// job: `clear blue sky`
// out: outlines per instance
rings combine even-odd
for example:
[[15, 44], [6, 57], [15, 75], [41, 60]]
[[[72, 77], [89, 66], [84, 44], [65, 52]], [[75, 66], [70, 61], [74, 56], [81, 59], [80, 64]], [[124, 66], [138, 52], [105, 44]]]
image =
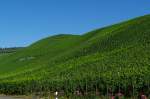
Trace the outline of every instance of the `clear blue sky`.
[[0, 0], [0, 47], [24, 46], [26, 46], [42, 38], [52, 35], [63, 33], [78, 34], [82, 34], [88, 31], [108, 25], [122, 21], [128, 19], [147, 14], [150, 14], [150, 0]]

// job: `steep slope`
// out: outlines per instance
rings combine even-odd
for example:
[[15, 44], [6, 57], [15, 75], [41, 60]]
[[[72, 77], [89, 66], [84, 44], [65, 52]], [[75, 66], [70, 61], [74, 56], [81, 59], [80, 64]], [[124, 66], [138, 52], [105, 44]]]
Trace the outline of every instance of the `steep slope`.
[[[132, 93], [143, 91], [143, 92], [150, 93], [150, 55], [150, 15], [146, 15], [138, 18], [110, 26], [90, 32], [80, 36], [78, 35], [59, 35], [50, 37], [39, 41], [26, 48], [19, 51], [13, 54], [5, 56], [0, 56], [0, 92], [5, 93], [14, 94], [12, 93], [24, 94], [32, 92], [62, 90], [66, 93], [72, 93], [76, 90], [80, 90], [82, 92], [88, 92], [96, 90], [101, 91], [106, 94], [107, 90], [113, 92], [122, 91], [128, 95]], [[128, 91], [130, 88], [131, 92]], [[23, 87], [26, 86], [26, 88]]]

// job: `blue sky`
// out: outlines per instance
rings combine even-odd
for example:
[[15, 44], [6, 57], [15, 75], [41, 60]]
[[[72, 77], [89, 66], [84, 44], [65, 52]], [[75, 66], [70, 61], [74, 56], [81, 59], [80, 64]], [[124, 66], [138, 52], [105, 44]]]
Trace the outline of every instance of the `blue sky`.
[[148, 14], [150, 14], [150, 0], [0, 0], [0, 47], [24, 46], [26, 46], [36, 41], [45, 37], [57, 34], [65, 33], [74, 34], [82, 34], [91, 30], [98, 28], [115, 23], [132, 18], [143, 15]]

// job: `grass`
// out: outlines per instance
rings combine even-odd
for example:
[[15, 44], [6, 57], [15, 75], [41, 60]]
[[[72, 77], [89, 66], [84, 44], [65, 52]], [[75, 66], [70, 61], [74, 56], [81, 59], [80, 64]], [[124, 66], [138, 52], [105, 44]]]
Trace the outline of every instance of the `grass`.
[[68, 96], [79, 90], [82, 94], [94, 92], [100, 92], [101, 95], [105, 95], [109, 93], [113, 93], [114, 94], [120, 91], [127, 96], [133, 96], [138, 94], [142, 92], [148, 95], [150, 92], [150, 28], [150, 15], [147, 15], [117, 24], [92, 31], [87, 33], [83, 35], [69, 35], [63, 34], [50, 37], [43, 39], [27, 47], [10, 54], [0, 56], [0, 92], [7, 94], [30, 94], [35, 92], [62, 91]]

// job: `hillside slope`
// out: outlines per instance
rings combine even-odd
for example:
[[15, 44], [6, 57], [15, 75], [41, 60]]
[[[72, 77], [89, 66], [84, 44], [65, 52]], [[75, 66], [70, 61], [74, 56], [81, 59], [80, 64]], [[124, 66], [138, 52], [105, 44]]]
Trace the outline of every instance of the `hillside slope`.
[[[34, 92], [45, 91], [51, 91], [62, 90], [66, 93], [72, 93], [77, 90], [80, 90], [82, 93], [94, 91], [98, 91], [103, 92], [100, 94], [105, 94], [109, 91], [114, 93], [120, 91], [121, 91], [128, 95], [133, 94], [140, 92], [150, 93], [150, 43], [150, 15], [146, 15], [138, 18], [117, 24], [92, 31], [83, 35], [58, 35], [47, 38], [39, 41], [35, 43], [28, 47], [18, 51], [10, 55], [0, 56], [0, 92], [7, 94], [25, 94]], [[129, 90], [130, 88], [131, 92]]]

